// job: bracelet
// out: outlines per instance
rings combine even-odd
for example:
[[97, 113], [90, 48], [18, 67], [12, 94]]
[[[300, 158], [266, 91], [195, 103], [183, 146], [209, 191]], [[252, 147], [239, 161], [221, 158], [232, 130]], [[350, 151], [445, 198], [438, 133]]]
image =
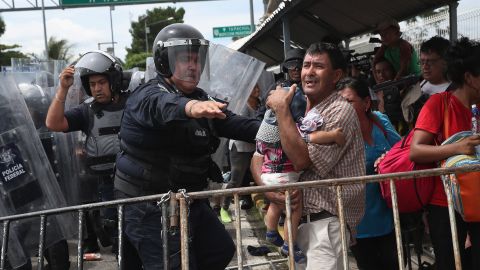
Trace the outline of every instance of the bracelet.
[[192, 109], [195, 104], [201, 101], [198, 100], [193, 100], [193, 101], [189, 109], [189, 113], [190, 117], [194, 116], [192, 114]]
[[65, 100], [60, 100], [62, 99], [58, 98], [57, 94], [55, 94], [54, 98], [59, 102], [64, 104], [65, 102]]

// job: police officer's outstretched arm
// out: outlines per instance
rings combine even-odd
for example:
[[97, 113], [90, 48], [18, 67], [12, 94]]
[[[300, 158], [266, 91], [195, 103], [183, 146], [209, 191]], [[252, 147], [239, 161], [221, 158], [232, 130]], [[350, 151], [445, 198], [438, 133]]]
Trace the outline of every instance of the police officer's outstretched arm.
[[74, 71], [75, 71], [73, 66], [69, 66], [64, 69], [60, 75], [60, 84], [56, 94], [55, 95], [49, 108], [46, 118], [46, 125], [49, 130], [56, 131], [67, 131], [69, 126], [67, 120], [64, 115], [64, 110], [65, 102], [68, 90], [73, 83], [74, 77]]
[[185, 112], [188, 117], [195, 118], [214, 118], [225, 119], [226, 117], [225, 113], [223, 112], [226, 108], [227, 105], [219, 102], [211, 101], [207, 101], [191, 100], [186, 104], [185, 108]]

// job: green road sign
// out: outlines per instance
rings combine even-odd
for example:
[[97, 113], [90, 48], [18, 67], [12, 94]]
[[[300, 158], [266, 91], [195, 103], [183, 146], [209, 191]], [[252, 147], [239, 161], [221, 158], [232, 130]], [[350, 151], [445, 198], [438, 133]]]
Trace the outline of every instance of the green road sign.
[[70, 6], [91, 5], [96, 5], [94, 4], [103, 5], [110, 5], [122, 3], [150, 3], [167, 2], [171, 2], [171, 0], [61, 0], [61, 4], [64, 6]]
[[252, 32], [251, 25], [240, 25], [238, 26], [232, 26], [214, 27], [213, 30], [213, 37], [215, 38], [230, 37], [241, 37], [249, 35]]

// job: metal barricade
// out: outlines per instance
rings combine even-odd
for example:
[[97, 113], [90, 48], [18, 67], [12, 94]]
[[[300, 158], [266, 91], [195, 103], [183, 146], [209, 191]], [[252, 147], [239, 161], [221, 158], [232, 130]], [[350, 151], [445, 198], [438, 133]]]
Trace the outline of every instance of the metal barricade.
[[[475, 165], [456, 168], [441, 168], [389, 174], [333, 179], [327, 179], [304, 182], [291, 183], [278, 186], [263, 186], [236, 188], [225, 190], [218, 190], [187, 193], [182, 189], [177, 193], [170, 193], [123, 199], [112, 201], [59, 208], [16, 215], [0, 217], [0, 224], [3, 224], [2, 237], [2, 243], [0, 255], [0, 270], [4, 269], [8, 245], [8, 236], [12, 221], [30, 218], [40, 217], [40, 229], [38, 255], [38, 269], [44, 269], [43, 256], [45, 248], [45, 227], [49, 216], [70, 212], [78, 212], [77, 269], [83, 269], [82, 231], [85, 212], [94, 209], [113, 207], [117, 207], [118, 219], [118, 268], [123, 270], [122, 263], [124, 241], [122, 232], [123, 228], [123, 213], [125, 205], [146, 202], [158, 202], [159, 207], [166, 209], [167, 203], [178, 202], [180, 210], [181, 260], [183, 270], [189, 270], [188, 243], [189, 239], [188, 232], [188, 206], [189, 200], [208, 198], [215, 196], [234, 196], [234, 209], [236, 216], [240, 217], [239, 195], [277, 191], [285, 191], [286, 203], [286, 223], [289, 233], [289, 268], [294, 270], [293, 247], [291, 229], [291, 191], [298, 189], [315, 188], [328, 186], [335, 187], [337, 196], [338, 217], [340, 224], [344, 270], [349, 268], [347, 251], [348, 247], [347, 238], [347, 230], [344, 213], [342, 197], [342, 187], [351, 184], [378, 182], [389, 180], [392, 196], [392, 204], [399, 265], [400, 270], [404, 269], [404, 259], [395, 181], [404, 179], [480, 171], [480, 165]], [[455, 212], [450, 191], [447, 187], [445, 190], [447, 197], [456, 270], [461, 270], [460, 252], [456, 229]], [[238, 217], [235, 222], [238, 269], [242, 269], [246, 266], [250, 267], [260, 264], [243, 265], [241, 223]], [[164, 256], [164, 267], [168, 268], [168, 256]], [[167, 220], [167, 210], [162, 211], [163, 220]], [[164, 250], [168, 250], [168, 246], [163, 245]], [[166, 226], [162, 225], [163, 230], [166, 231]]]

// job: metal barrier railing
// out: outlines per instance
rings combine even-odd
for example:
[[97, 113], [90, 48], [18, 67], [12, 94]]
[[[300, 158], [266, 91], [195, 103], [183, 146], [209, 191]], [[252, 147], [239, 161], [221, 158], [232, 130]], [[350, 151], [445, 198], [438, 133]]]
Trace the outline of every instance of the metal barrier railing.
[[[240, 217], [239, 195], [277, 191], [285, 191], [286, 203], [286, 225], [289, 232], [289, 268], [294, 270], [293, 247], [291, 231], [291, 215], [290, 192], [295, 189], [303, 189], [315, 187], [330, 186], [336, 187], [338, 214], [340, 225], [344, 269], [348, 269], [347, 240], [347, 231], [344, 214], [342, 196], [342, 189], [344, 185], [385, 181], [389, 179], [392, 196], [392, 208], [393, 212], [399, 265], [400, 270], [404, 269], [404, 259], [395, 181], [403, 179], [480, 171], [480, 165], [474, 165], [457, 168], [440, 168], [390, 174], [354, 177], [350, 178], [327, 179], [304, 182], [291, 183], [278, 186], [259, 186], [187, 193], [183, 191], [176, 193], [169, 193], [132, 198], [53, 209], [8, 216], [0, 217], [0, 221], [3, 225], [2, 236], [2, 243], [0, 255], [0, 269], [4, 269], [8, 244], [9, 229], [12, 221], [36, 217], [40, 217], [40, 229], [38, 255], [38, 269], [43, 269], [44, 265], [43, 257], [46, 232], [45, 227], [49, 216], [70, 212], [78, 212], [77, 268], [83, 269], [82, 231], [85, 211], [102, 208], [117, 207], [118, 221], [118, 269], [123, 269], [122, 261], [123, 253], [123, 211], [125, 205], [146, 202], [158, 202], [162, 207], [163, 221], [167, 220], [166, 212], [167, 202], [172, 203], [179, 202], [180, 214], [181, 256], [182, 270], [189, 270], [188, 243], [188, 200], [207, 198], [218, 196], [234, 196], [234, 211], [237, 217]], [[455, 214], [450, 189], [445, 188], [447, 197], [456, 270], [461, 270], [460, 252], [456, 229]], [[240, 218], [235, 221], [238, 269], [243, 269], [242, 239]], [[164, 268], [168, 269], [168, 252], [164, 252]], [[162, 222], [162, 229], [166, 233], [166, 222]], [[168, 246], [164, 246], [164, 251], [168, 250]]]

